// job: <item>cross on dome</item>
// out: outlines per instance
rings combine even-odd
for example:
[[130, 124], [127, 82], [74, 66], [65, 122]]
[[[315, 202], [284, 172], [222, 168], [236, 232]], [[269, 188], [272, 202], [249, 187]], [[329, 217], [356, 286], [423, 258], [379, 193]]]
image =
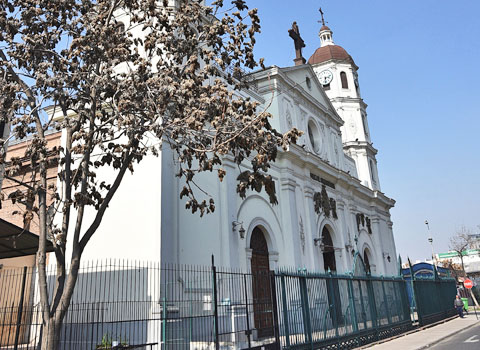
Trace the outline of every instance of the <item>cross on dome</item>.
[[320, 24], [321, 22], [324, 27], [325, 25], [324, 14], [321, 8], [319, 8], [319, 11], [321, 15], [321, 21], [318, 21]]
[[329, 45], [335, 45], [333, 41], [333, 33], [330, 28], [326, 25], [326, 22], [324, 18], [324, 14], [321, 8], [320, 7], [319, 11], [321, 15], [321, 21], [317, 21], [322, 24], [322, 28], [321, 26], [319, 34], [321, 46], [322, 47]]

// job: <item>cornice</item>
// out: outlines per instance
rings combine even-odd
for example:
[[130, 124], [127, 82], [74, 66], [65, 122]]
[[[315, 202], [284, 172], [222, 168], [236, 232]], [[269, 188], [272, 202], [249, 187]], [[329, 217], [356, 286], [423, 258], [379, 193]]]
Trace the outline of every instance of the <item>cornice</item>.
[[374, 156], [378, 153], [377, 149], [373, 147], [372, 143], [365, 141], [346, 141], [348, 142], [343, 142], [343, 148], [346, 150], [354, 149], [357, 150], [365, 149], [370, 155], [374, 155]]
[[[281, 152], [277, 155], [279, 160], [287, 160], [298, 165], [301, 168], [315, 171], [317, 175], [321, 176], [335, 184], [336, 186], [351, 192], [354, 196], [362, 199], [369, 203], [374, 203], [386, 209], [387, 211], [395, 205], [395, 200], [388, 197], [383, 193], [377, 190], [373, 190], [361, 184], [360, 180], [324, 161], [314, 154], [306, 151], [301, 147], [295, 144], [291, 144], [288, 152]], [[276, 164], [280, 168], [284, 167], [282, 165], [278, 164]]]
[[344, 104], [347, 103], [356, 104], [360, 104], [361, 108], [364, 110], [366, 110], [368, 106], [364, 101], [362, 98], [356, 97], [358, 98], [350, 97], [336, 97], [331, 99], [332, 103], [340, 103]]

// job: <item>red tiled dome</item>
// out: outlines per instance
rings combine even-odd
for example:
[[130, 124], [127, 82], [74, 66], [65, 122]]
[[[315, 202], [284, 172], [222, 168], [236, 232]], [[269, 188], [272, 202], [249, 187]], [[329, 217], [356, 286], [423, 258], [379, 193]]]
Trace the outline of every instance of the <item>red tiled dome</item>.
[[320, 32], [326, 30], [331, 31], [331, 30], [328, 26], [324, 25], [320, 28]]
[[355, 65], [355, 64], [351, 56], [341, 46], [335, 45], [327, 45], [317, 49], [311, 57], [309, 58], [308, 63], [312, 65], [324, 62], [332, 59], [341, 60], [345, 60], [349, 61]]

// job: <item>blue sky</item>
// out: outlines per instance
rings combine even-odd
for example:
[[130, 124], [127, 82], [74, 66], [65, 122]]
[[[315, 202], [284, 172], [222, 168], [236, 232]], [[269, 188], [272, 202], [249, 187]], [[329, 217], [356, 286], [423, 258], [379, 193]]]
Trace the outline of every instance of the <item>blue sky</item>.
[[368, 118], [373, 144], [379, 151], [377, 158], [382, 191], [397, 201], [395, 208], [391, 210], [397, 249], [403, 258], [422, 259], [429, 257], [431, 253], [425, 219], [429, 221], [436, 252], [448, 250], [449, 238], [462, 224], [479, 233], [480, 217], [480, 147], [478, 142], [480, 131], [480, 25], [478, 20], [480, 1], [412, 0], [393, 1], [377, 0], [328, 0], [321, 1], [249, 0], [249, 6], [258, 8], [263, 31], [257, 38], [256, 55], [265, 58], [266, 65], [291, 66], [295, 55], [293, 43], [286, 32], [296, 20], [306, 45], [303, 54], [307, 60], [319, 45], [318, 33], [320, 16], [317, 8], [322, 7], [336, 44], [346, 48], [359, 67], [359, 79], [363, 97], [368, 105]]

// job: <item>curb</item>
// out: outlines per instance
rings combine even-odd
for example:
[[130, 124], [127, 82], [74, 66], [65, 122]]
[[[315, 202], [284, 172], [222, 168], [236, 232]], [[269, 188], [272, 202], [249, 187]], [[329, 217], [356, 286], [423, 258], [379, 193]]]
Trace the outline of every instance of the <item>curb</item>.
[[[361, 347], [355, 348], [355, 350], [360, 350], [365, 349], [372, 348], [376, 345], [379, 345], [405, 336], [425, 330], [452, 320], [459, 317], [456, 315], [449, 318], [444, 319], [440, 321], [420, 327], [414, 329], [404, 333], [372, 343], [365, 345]], [[434, 341], [426, 345], [413, 349], [408, 350], [421, 350], [426, 349], [436, 344], [453, 335], [454, 334], [447, 334], [441, 338]], [[478, 322], [470, 325], [461, 330], [460, 333], [478, 324]]]

